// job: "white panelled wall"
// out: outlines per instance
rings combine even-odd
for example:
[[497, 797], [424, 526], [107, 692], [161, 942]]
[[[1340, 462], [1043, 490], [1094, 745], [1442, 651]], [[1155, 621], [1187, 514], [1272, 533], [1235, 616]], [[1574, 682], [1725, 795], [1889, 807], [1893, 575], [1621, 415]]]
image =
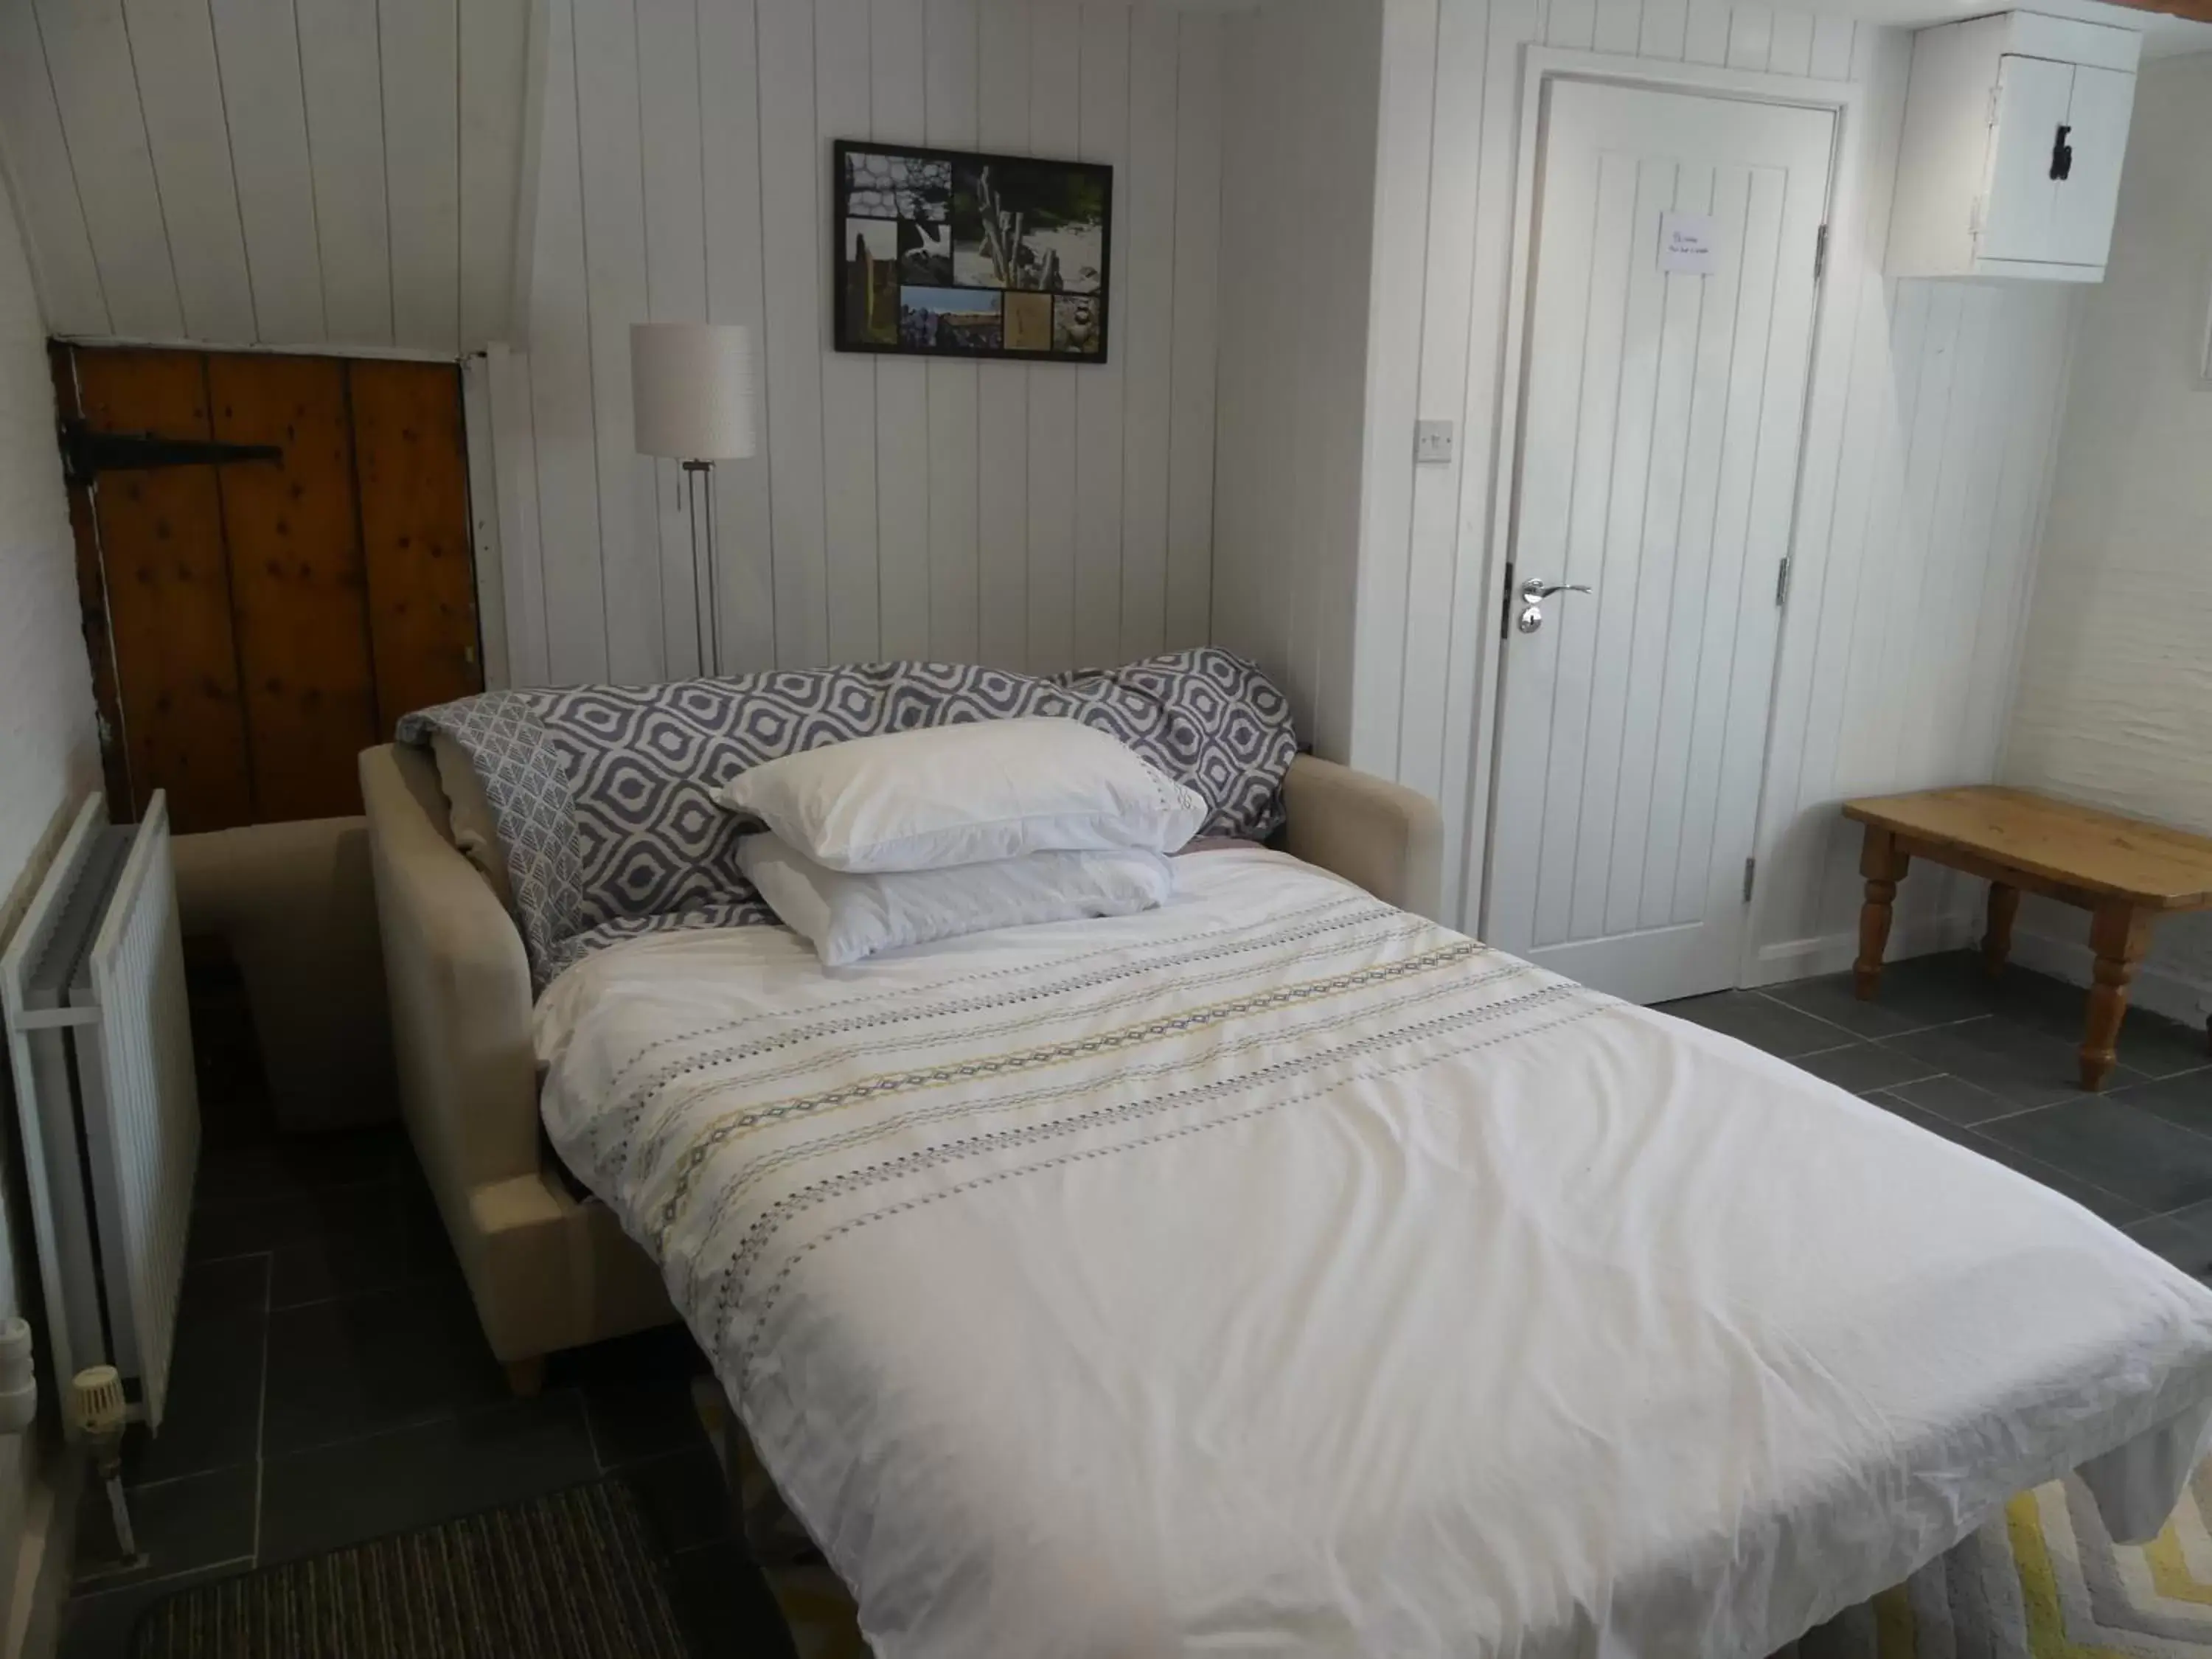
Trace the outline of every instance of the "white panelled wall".
[[[1239, 612], [1235, 596], [1264, 586], [1267, 547], [1230, 533], [1266, 483], [1231, 471], [1232, 390], [1267, 343], [1224, 328], [1219, 629], [1320, 703], [1310, 721], [1324, 750], [1437, 797], [1460, 866], [1447, 875], [1446, 919], [1477, 926], [1491, 736], [1478, 716], [1499, 625], [1495, 492], [1510, 487], [1511, 458], [1501, 442], [1524, 47], [1533, 43], [1857, 84], [1863, 97], [1842, 139], [1859, 185], [1856, 206], [1832, 224], [1793, 538], [1794, 575], [1776, 679], [1748, 980], [1778, 979], [1844, 966], [1856, 947], [1856, 843], [1835, 809], [1848, 796], [1991, 778], [1997, 766], [2066, 367], [2071, 301], [2059, 287], [1884, 281], [1880, 272], [1910, 58], [1909, 33], [1837, 18], [1681, 0], [1389, 0], [1381, 13], [1382, 91], [1357, 555], [1333, 544], [1335, 568], [1310, 580], [1358, 588], [1350, 675], [1318, 675], [1281, 611]], [[1893, 948], [1907, 951], [1953, 942], [1971, 928], [1969, 884], [1926, 876], [1907, 884]], [[1455, 423], [1455, 460], [1415, 466], [1412, 442], [1417, 417]], [[1231, 201], [1255, 186], [1232, 141], [1225, 188]], [[1282, 27], [1265, 14], [1232, 27], [1232, 52], [1245, 32]]]
[[[491, 390], [512, 674], [517, 683], [654, 679], [696, 672], [690, 541], [678, 465], [633, 454], [626, 333], [633, 320], [707, 319], [750, 325], [763, 353], [764, 453], [716, 469], [724, 670], [890, 658], [968, 659], [1039, 671], [1117, 661], [1207, 638], [1214, 459], [1214, 326], [1219, 202], [1221, 19], [1138, 0], [549, 0], [542, 143], [528, 265], [527, 350], [493, 354]], [[1104, 366], [941, 362], [835, 353], [830, 347], [830, 152], [835, 138], [869, 139], [1109, 161], [1115, 169], [1109, 362]]]
[[508, 333], [525, 118], [530, 0], [0, 0], [0, 148], [16, 185], [46, 327], [58, 335], [228, 346], [392, 348], [453, 355]]
[[[2007, 781], [2212, 835], [2212, 392], [2203, 356], [2212, 266], [2212, 52], [2146, 64], [2141, 82], [2106, 282], [2082, 296], [2082, 322], [2004, 773]], [[2136, 1003], [2194, 1023], [2212, 1012], [2212, 915], [2165, 921], [2135, 987]], [[2087, 983], [2090, 960], [2082, 913], [2032, 900], [2021, 915], [2017, 948], [2022, 959]]]

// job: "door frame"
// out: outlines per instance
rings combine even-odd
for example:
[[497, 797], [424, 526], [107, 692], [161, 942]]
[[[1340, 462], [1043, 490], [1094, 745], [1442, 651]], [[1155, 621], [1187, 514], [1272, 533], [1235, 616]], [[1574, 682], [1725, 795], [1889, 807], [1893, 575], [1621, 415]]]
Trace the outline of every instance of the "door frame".
[[[1490, 514], [1474, 582], [1477, 696], [1468, 734], [1470, 755], [1460, 892], [1479, 933], [1488, 924], [1504, 659], [1504, 580], [1517, 524], [1522, 430], [1527, 396], [1528, 328], [1546, 85], [1554, 78], [1594, 81], [1645, 89], [1790, 106], [1832, 112], [1836, 121], [1829, 188], [1827, 277], [1857, 272], [1863, 264], [1865, 188], [1860, 155], [1872, 100], [1871, 88], [1859, 80], [1846, 82], [1531, 44], [1523, 49], [1512, 233], [1497, 431], [1491, 458]], [[1787, 553], [1796, 568], [1806, 460], [1803, 430], [1825, 377], [1848, 371], [1849, 342], [1840, 342], [1832, 297], [1839, 283], [1824, 279], [1816, 295]], [[1767, 863], [1778, 835], [1766, 799], [1776, 742], [1772, 717], [1790, 643], [1785, 604], [1771, 678], [1753, 856]], [[1757, 969], [1757, 933], [1747, 927], [1737, 963], [1736, 984], [1752, 983]]]

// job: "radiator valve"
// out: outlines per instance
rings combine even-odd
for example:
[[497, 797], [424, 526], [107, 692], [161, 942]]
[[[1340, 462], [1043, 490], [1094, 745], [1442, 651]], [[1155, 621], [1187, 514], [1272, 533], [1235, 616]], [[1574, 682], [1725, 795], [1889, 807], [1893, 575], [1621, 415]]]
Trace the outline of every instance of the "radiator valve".
[[21, 1433], [33, 1426], [37, 1409], [37, 1391], [31, 1328], [24, 1319], [15, 1316], [0, 1320], [0, 1436]]

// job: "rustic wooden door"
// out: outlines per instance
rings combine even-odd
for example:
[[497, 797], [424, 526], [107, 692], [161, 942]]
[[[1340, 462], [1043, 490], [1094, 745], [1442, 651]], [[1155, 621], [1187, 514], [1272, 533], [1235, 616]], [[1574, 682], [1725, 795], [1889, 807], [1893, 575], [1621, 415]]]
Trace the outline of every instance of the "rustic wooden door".
[[155, 788], [167, 788], [176, 829], [190, 831], [359, 812], [355, 757], [410, 710], [482, 689], [458, 370], [447, 364], [61, 346], [54, 352], [87, 636], [101, 712], [112, 811], [134, 817]]

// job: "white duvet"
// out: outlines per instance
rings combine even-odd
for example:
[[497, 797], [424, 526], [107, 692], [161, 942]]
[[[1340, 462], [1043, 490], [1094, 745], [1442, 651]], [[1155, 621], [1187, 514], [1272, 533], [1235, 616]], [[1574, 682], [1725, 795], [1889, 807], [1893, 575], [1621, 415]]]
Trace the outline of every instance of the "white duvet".
[[781, 1490], [851, 1589], [878, 1654], [956, 1659], [1253, 1655], [1760, 1656], [1956, 1542], [2017, 1491], [2080, 1465], [2118, 1536], [2154, 1532], [2193, 1460], [2212, 1402], [2212, 1295], [2064, 1199], [1735, 1042], [1606, 998], [1385, 907], [1286, 857], [1251, 850], [1183, 859], [1178, 899], [1144, 915], [1001, 931], [830, 971], [779, 928], [659, 934], [609, 948], [564, 973], [539, 1006], [545, 1121], [562, 1156], [653, 1251]]

